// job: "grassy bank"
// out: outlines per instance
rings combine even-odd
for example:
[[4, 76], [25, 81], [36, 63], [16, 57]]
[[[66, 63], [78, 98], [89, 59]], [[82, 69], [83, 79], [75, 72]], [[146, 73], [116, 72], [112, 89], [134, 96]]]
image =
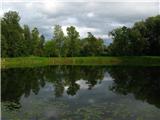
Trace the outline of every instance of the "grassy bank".
[[3, 68], [7, 68], [24, 67], [33, 67], [38, 66], [55, 65], [119, 65], [136, 66], [160, 66], [160, 56], [142, 56], [138, 57], [134, 56], [135, 57], [64, 57], [60, 58], [56, 57], [48, 58], [50, 57], [26, 57], [8, 58], [2, 58], [1, 61], [1, 67]]

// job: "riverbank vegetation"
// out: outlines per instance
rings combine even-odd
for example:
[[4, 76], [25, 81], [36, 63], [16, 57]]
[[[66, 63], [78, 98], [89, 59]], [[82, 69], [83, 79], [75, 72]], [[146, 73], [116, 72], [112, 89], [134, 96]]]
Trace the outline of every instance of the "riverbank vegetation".
[[[110, 32], [109, 34], [113, 41], [110, 45], [107, 46], [102, 38], [96, 38], [92, 33], [88, 31], [88, 36], [84, 38], [80, 37], [79, 33], [74, 26], [67, 27], [66, 32], [67, 30], [67, 35], [64, 35], [63, 31], [60, 25], [55, 25], [53, 32], [53, 38], [50, 40], [46, 40], [44, 36], [40, 34], [38, 28], [35, 27], [31, 30], [28, 25], [21, 26], [19, 22], [20, 22], [20, 17], [16, 11], [10, 11], [5, 13], [1, 21], [2, 28], [1, 33], [2, 31], [1, 38], [1, 45], [2, 53], [1, 51], [2, 58], [19, 57], [35, 56], [48, 57], [66, 57], [101, 56], [109, 56], [107, 55], [114, 56], [159, 56], [160, 54], [160, 14], [154, 17], [150, 17], [143, 21], [137, 22], [130, 28], [124, 26], [116, 29]], [[60, 58], [61, 60], [64, 58]]]
[[25, 67], [34, 67], [38, 66], [55, 65], [104, 65], [111, 66], [109, 65], [124, 66], [160, 66], [160, 57], [152, 56], [129, 56], [131, 57], [126, 56], [124, 57], [24, 57], [8, 58], [2, 59], [1, 64], [3, 69], [4, 68], [8, 68]]

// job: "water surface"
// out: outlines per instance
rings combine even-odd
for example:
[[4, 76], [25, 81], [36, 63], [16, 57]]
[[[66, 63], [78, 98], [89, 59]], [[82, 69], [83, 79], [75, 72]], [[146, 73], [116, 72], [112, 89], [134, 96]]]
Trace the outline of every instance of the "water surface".
[[46, 66], [48, 67], [26, 68], [2, 69], [1, 77], [1, 86], [2, 108], [2, 120], [158, 120], [160, 117], [160, 67], [125, 67], [123, 66], [119, 67], [97, 66]]

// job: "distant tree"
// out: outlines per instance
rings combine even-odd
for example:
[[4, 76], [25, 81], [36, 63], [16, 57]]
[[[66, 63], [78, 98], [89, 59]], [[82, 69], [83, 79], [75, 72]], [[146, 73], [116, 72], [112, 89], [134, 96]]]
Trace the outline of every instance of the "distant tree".
[[100, 38], [97, 39], [91, 32], [88, 32], [88, 37], [86, 37], [86, 38], [82, 40], [82, 45], [83, 47], [81, 53], [86, 56], [87, 55], [88, 56], [92, 56], [101, 55], [102, 54], [104, 49], [103, 40]]
[[56, 49], [56, 45], [55, 41], [51, 40], [49, 42], [48, 40], [45, 44], [44, 48], [45, 56], [49, 57], [53, 57], [57, 56], [56, 51], [55, 47]]
[[32, 54], [32, 47], [31, 49], [32, 45], [32, 37], [29, 26], [28, 25], [24, 25], [23, 31], [24, 33], [24, 39], [25, 49], [24, 47], [25, 51], [25, 55], [27, 55], [27, 56], [31, 54]]
[[80, 32], [77, 32], [75, 27], [72, 26], [68, 27], [67, 28], [67, 35], [68, 35], [66, 39], [67, 39], [66, 43], [67, 41], [68, 53], [67, 55], [69, 56], [73, 56], [71, 57], [75, 56], [79, 56], [80, 50], [80, 41], [79, 36], [80, 38], [79, 33]]
[[118, 28], [109, 33], [110, 35], [111, 37], [112, 35], [113, 42], [114, 43], [110, 44], [109, 49], [109, 51], [111, 55], [118, 55], [116, 56], [125, 55], [129, 55], [129, 38], [128, 34], [129, 30], [128, 28], [124, 26], [125, 27], [119, 28]]
[[37, 55], [39, 56], [43, 56], [44, 54], [44, 47], [45, 37], [42, 35], [41, 34], [37, 47]]
[[61, 55], [64, 57], [66, 57], [68, 52], [69, 47], [68, 46], [68, 42], [66, 37], [64, 37], [64, 39], [63, 43], [64, 41], [63, 46], [61, 50]]
[[81, 48], [80, 46], [80, 55], [83, 56], [87, 56], [88, 54], [88, 49], [87, 44], [88, 46], [87, 36], [86, 38], [82, 38], [80, 44]]
[[37, 28], [34, 28], [32, 31], [32, 45], [31, 43], [32, 47], [32, 54], [35, 55], [39, 55], [40, 54], [39, 51], [39, 43], [40, 41], [39, 32]]
[[104, 52], [106, 45], [104, 44], [104, 40], [102, 38], [98, 38], [96, 44], [97, 48], [96, 46], [96, 52], [97, 54], [95, 55], [101, 55], [99, 56], [104, 55], [105, 55], [105, 50]]
[[128, 37], [129, 35], [128, 42], [129, 42], [128, 45], [129, 50], [127, 55], [144, 55], [145, 53], [145, 51], [147, 48], [148, 43], [145, 39], [137, 29], [130, 29], [129, 33], [127, 34], [129, 34]]
[[56, 44], [56, 51], [59, 57], [63, 56], [62, 55], [62, 51], [64, 43], [64, 34], [62, 29], [60, 25], [55, 25], [54, 30], [54, 35], [53, 39], [55, 40]]

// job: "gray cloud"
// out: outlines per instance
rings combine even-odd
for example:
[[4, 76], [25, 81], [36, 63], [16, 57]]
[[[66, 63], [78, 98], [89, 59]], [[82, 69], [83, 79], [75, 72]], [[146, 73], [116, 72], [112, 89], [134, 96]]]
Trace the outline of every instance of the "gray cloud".
[[92, 32], [95, 36], [105, 38], [103, 39], [109, 40], [108, 35], [107, 37], [108, 32], [115, 28], [125, 25], [126, 26], [132, 26], [134, 22], [145, 19], [145, 18], [159, 14], [159, 7], [158, 0], [136, 0], [136, 2], [131, 1], [121, 0], [121, 2], [116, 0], [112, 1], [111, 0], [105, 1], [101, 0], [101, 2], [84, 2], [81, 0], [77, 1], [79, 2], [70, 2], [69, 0], [65, 1], [61, 0], [61, 2], [56, 2], [58, 1], [54, 0], [51, 2], [47, 1], [41, 2], [38, 1], [26, 2], [19, 0], [19, 2], [15, 1], [16, 2], [4, 2], [3, 5], [3, 13], [9, 10], [14, 10], [18, 11], [21, 17], [21, 24], [27, 24], [32, 28], [37, 26], [41, 33], [45, 35], [48, 39], [52, 38], [52, 36], [53, 26], [56, 24], [60, 24], [64, 30], [68, 26], [73, 25], [77, 27], [77, 29], [82, 37], [86, 36], [87, 31], [88, 32]]

